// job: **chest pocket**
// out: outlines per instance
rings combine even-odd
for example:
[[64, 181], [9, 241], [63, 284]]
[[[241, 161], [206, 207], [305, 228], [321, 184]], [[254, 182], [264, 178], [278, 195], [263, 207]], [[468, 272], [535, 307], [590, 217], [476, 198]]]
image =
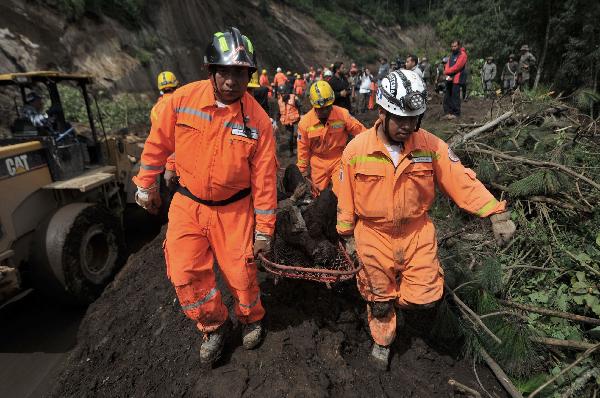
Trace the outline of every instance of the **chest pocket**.
[[387, 183], [385, 170], [383, 165], [364, 165], [357, 169], [354, 175], [355, 189], [355, 205], [357, 213], [362, 217], [367, 218], [381, 218], [386, 217], [388, 213], [388, 209], [391, 205], [391, 184]]
[[433, 164], [428, 161], [423, 163], [413, 163], [404, 173], [406, 177], [405, 184], [405, 217], [410, 218], [420, 216], [430, 208], [435, 197], [435, 186]]
[[178, 120], [175, 127], [175, 145], [177, 154], [176, 159], [176, 166], [178, 170], [182, 170], [193, 174], [198, 159], [196, 154], [201, 153], [206, 146], [205, 142], [207, 138], [203, 132], [201, 124], [191, 121], [186, 120], [182, 121]]

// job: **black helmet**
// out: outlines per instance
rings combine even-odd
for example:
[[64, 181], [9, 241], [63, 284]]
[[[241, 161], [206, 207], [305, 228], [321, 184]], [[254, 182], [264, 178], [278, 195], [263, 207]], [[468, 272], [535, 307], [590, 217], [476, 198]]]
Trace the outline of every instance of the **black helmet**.
[[248, 66], [250, 75], [257, 70], [256, 63], [256, 57], [252, 43], [246, 36], [242, 35], [237, 28], [231, 27], [228, 31], [215, 33], [210, 43], [207, 47], [204, 59], [205, 65], [240, 66]]
[[34, 91], [31, 91], [26, 94], [25, 103], [28, 104], [29, 104], [35, 101], [35, 100], [42, 99], [42, 98], [38, 93]]

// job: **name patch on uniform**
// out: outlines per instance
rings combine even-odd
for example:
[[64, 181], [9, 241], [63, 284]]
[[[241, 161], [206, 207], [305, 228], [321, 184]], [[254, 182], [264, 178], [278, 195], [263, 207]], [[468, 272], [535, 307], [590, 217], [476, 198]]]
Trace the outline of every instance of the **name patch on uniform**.
[[416, 157], [412, 158], [412, 163], [432, 163], [432, 157], [423, 156], [421, 157]]
[[258, 133], [255, 131], [249, 128], [247, 128], [248, 133], [246, 133], [243, 129], [233, 128], [232, 129], [232, 135], [234, 135], [252, 139], [257, 140], [258, 138]]

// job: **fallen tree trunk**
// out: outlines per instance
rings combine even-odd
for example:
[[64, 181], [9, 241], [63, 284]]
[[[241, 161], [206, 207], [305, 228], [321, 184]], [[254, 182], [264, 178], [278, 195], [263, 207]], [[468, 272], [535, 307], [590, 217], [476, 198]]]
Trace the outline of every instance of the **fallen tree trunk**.
[[478, 128], [475, 129], [468, 133], [463, 136], [459, 136], [451, 140], [449, 144], [451, 147], [458, 146], [462, 144], [468, 140], [494, 128], [502, 122], [512, 116], [514, 112], [512, 111], [508, 111], [502, 115]]
[[573, 340], [565, 340], [552, 338], [538, 337], [533, 336], [529, 338], [531, 341], [542, 344], [547, 345], [559, 347], [571, 348], [581, 350], [586, 350], [592, 348], [596, 346], [596, 344]]
[[481, 356], [487, 364], [495, 375], [499, 381], [512, 398], [523, 398], [522, 394], [518, 391], [510, 379], [503, 370], [487, 352], [481, 347], [480, 352]]

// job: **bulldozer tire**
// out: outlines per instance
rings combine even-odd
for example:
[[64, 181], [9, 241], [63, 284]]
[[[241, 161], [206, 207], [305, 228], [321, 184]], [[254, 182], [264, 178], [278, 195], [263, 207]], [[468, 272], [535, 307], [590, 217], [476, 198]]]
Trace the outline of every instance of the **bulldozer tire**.
[[72, 203], [57, 210], [37, 231], [39, 239], [36, 239], [38, 246], [35, 261], [36, 272], [43, 276], [43, 284], [36, 283], [37, 287], [55, 297], [58, 292], [60, 300], [75, 304], [89, 304], [99, 297], [105, 287], [112, 279], [123, 263], [125, 252], [123, 232], [120, 221], [117, 217], [101, 206], [89, 203]]

